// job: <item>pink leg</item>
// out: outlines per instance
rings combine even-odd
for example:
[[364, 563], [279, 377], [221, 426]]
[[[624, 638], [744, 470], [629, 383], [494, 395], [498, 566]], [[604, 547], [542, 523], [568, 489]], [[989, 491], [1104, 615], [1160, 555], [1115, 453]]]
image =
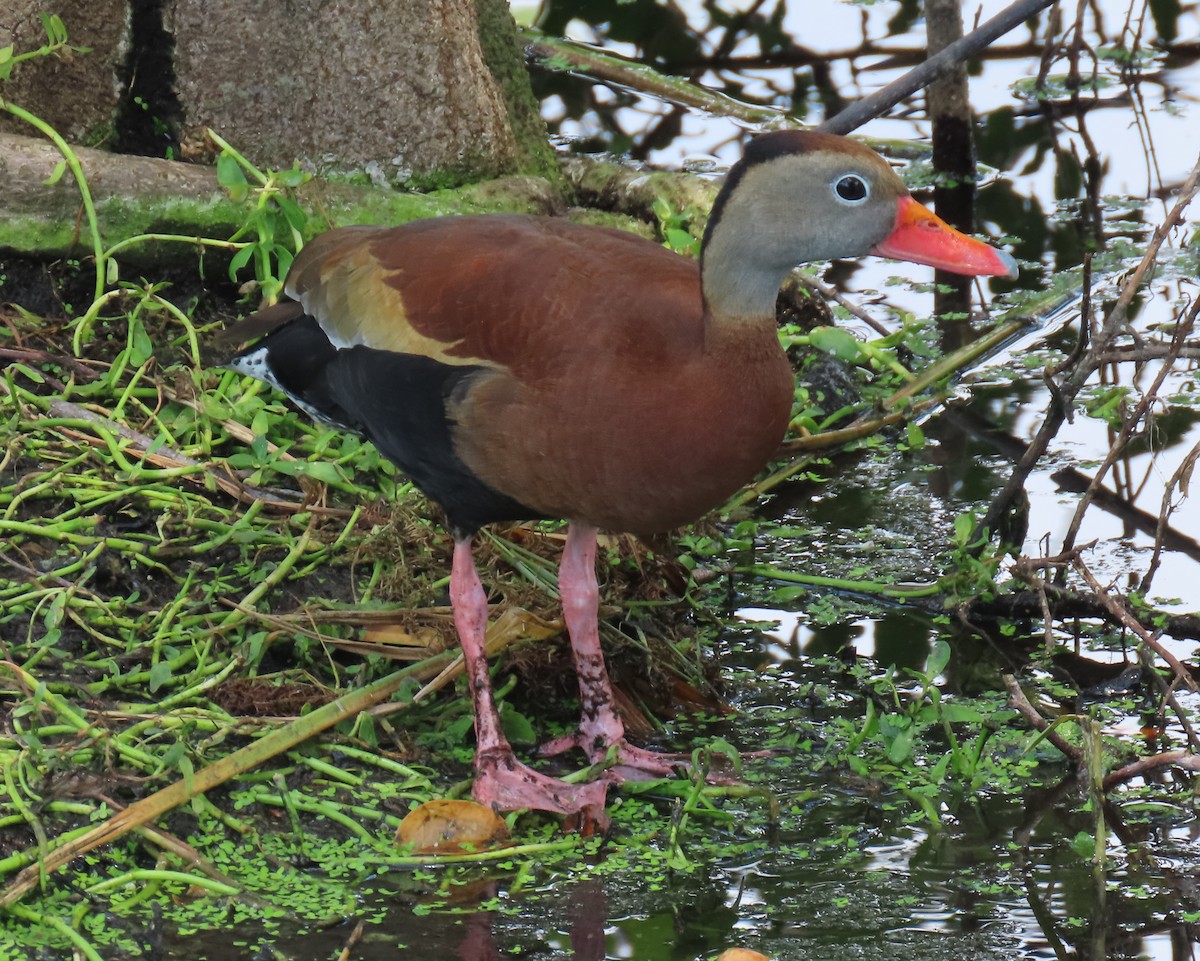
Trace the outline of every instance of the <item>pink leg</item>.
[[615, 701], [599, 640], [598, 621], [599, 595], [595, 572], [596, 530], [590, 526], [571, 522], [559, 572], [559, 585], [565, 620], [571, 641], [580, 690], [582, 713], [579, 729], [575, 734], [554, 740], [540, 748], [543, 755], [556, 754], [574, 747], [581, 748], [593, 763], [603, 760], [612, 746], [617, 746], [616, 764], [609, 773], [613, 780], [643, 780], [670, 774], [675, 767], [686, 766], [685, 758], [661, 754], [632, 746], [625, 740], [623, 724], [615, 708]]
[[463, 652], [474, 709], [477, 746], [474, 764], [476, 773], [473, 794], [476, 800], [497, 810], [535, 809], [570, 815], [579, 814], [590, 820], [603, 823], [606, 786], [604, 780], [574, 786], [537, 772], [517, 760], [503, 732], [492, 692], [486, 655], [487, 600], [473, 561], [470, 537], [455, 540], [450, 593], [455, 623]]

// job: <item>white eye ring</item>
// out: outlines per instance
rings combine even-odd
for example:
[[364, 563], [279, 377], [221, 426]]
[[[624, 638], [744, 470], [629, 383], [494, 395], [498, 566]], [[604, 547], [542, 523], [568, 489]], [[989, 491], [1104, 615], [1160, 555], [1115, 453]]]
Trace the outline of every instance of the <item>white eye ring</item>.
[[858, 205], [863, 203], [871, 196], [870, 184], [862, 177], [856, 174], [844, 174], [836, 178], [831, 185], [834, 195], [840, 202], [851, 205]]

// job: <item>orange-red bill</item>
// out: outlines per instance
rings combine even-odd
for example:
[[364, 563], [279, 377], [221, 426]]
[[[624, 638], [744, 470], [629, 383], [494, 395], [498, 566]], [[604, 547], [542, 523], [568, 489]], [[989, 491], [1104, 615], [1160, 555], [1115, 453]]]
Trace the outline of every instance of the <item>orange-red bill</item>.
[[1015, 278], [1018, 274], [1017, 263], [1008, 253], [961, 233], [909, 196], [900, 199], [893, 232], [871, 251], [876, 255], [924, 264], [955, 273], [967, 275], [991, 275]]

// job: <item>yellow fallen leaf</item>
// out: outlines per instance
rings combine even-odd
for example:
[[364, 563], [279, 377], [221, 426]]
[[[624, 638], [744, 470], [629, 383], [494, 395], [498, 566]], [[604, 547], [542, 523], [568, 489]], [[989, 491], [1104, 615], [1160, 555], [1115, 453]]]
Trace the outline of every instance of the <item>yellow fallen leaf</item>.
[[730, 948], [719, 955], [716, 961], [771, 961], [768, 957], [758, 952], [752, 950], [741, 948]]
[[490, 808], [472, 801], [439, 799], [424, 803], [408, 814], [401, 823], [397, 832], [397, 841], [408, 846], [417, 854], [452, 854], [485, 850], [503, 845], [510, 839], [506, 823]]

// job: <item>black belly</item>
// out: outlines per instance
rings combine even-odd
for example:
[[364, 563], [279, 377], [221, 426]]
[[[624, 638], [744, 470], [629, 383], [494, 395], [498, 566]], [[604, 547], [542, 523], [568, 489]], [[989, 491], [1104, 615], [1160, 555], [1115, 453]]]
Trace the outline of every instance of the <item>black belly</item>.
[[310, 416], [365, 436], [409, 477], [418, 488], [444, 508], [449, 526], [456, 537], [466, 536], [490, 522], [539, 519], [545, 516], [495, 489], [471, 472], [455, 451], [453, 441], [454, 423], [446, 409], [451, 398], [468, 390], [471, 380], [488, 370], [478, 365], [447, 365], [427, 357], [375, 349], [361, 345], [338, 350], [311, 316], [303, 315], [278, 328], [262, 340], [238, 353], [228, 365], [274, 384]]

